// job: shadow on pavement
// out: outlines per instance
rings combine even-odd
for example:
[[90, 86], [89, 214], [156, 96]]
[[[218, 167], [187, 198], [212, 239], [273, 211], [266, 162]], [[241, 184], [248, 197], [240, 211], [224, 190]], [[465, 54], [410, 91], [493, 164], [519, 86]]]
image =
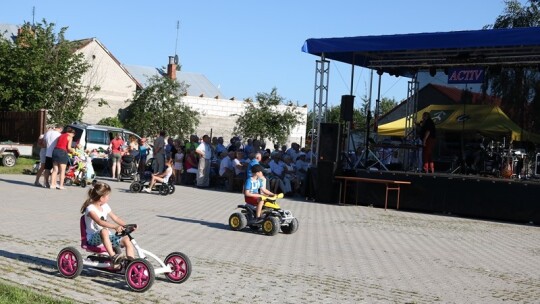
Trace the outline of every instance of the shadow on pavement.
[[226, 224], [214, 222], [209, 222], [200, 220], [183, 218], [173, 217], [172, 216], [156, 215], [159, 217], [185, 222], [190, 223], [194, 223], [204, 225], [213, 228], [226, 230], [230, 230], [228, 225]]
[[12, 180], [1, 178], [0, 177], [0, 181], [2, 181], [8, 183], [16, 184], [21, 185], [27, 185], [35, 187], [33, 184], [33, 183], [22, 181]]

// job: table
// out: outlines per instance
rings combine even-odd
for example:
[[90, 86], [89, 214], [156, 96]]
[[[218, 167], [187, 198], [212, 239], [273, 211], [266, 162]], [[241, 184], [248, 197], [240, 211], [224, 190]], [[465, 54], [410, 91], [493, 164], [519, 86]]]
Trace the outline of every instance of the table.
[[[386, 185], [385, 207], [385, 211], [387, 209], [388, 199], [388, 195], [390, 191], [397, 191], [397, 209], [399, 209], [400, 195], [400, 189], [401, 185], [409, 185], [412, 183], [409, 181], [389, 180], [383, 179], [363, 178], [359, 177], [341, 176], [335, 176], [334, 178], [341, 181], [344, 186], [343, 197], [343, 203], [347, 202], [346, 201], [347, 185], [348, 181], [355, 182], [381, 183]], [[340, 198], [341, 196], [341, 186], [340, 188]]]

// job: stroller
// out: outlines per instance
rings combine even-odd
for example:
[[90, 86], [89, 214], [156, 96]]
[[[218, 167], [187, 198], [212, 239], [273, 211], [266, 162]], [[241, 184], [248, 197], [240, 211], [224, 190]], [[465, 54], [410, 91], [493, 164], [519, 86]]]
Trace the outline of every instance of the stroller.
[[86, 162], [77, 156], [76, 155], [73, 159], [69, 158], [69, 165], [66, 172], [64, 184], [67, 186], [78, 185], [84, 188], [87, 184], [87, 169]]
[[120, 174], [117, 175], [117, 180], [119, 181], [130, 180], [138, 181], [139, 179], [138, 168], [138, 160], [133, 155], [127, 154], [122, 156], [121, 161], [121, 169]]

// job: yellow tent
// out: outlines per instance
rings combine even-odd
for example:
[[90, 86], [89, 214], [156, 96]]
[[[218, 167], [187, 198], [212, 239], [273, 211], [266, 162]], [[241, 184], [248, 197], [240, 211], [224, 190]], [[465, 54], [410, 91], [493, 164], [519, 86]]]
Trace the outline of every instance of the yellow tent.
[[[472, 132], [472, 131], [494, 136], [503, 134], [507, 135], [511, 134], [511, 139], [521, 141], [531, 141], [536, 143], [540, 143], [540, 135], [534, 134], [523, 130], [508, 117], [498, 106], [484, 105], [431, 105], [417, 112], [417, 119], [420, 120], [424, 112], [429, 112], [436, 126], [437, 130], [443, 131], [460, 132]], [[404, 136], [406, 119], [402, 118], [378, 127], [378, 134], [385, 136]]]

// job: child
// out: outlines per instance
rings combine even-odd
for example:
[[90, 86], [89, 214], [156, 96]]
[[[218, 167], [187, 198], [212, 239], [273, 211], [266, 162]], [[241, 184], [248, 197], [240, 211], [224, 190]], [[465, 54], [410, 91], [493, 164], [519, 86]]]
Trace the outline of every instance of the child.
[[265, 188], [266, 182], [263, 173], [263, 167], [260, 165], [255, 165], [251, 168], [252, 176], [246, 180], [245, 186], [244, 188], [245, 202], [252, 205], [257, 205], [255, 223], [262, 223], [261, 215], [262, 209], [264, 202], [261, 198], [261, 193], [268, 196], [272, 196], [276, 195]]
[[176, 172], [175, 173], [175, 177], [177, 177], [175, 181], [175, 184], [178, 185], [180, 184], [180, 178], [179, 178], [183, 172], [183, 168], [184, 156], [183, 149], [180, 145], [179, 147], [178, 145], [177, 152], [175, 155], [175, 159], [174, 168]]
[[[88, 243], [93, 246], [99, 246], [102, 242], [110, 256], [113, 263], [118, 263], [121, 258], [121, 254], [115, 254], [113, 246], [120, 246], [126, 248], [126, 255], [128, 259], [134, 258], [134, 248], [128, 236], [121, 237], [111, 232], [106, 228], [111, 228], [117, 233], [121, 233], [124, 229], [125, 222], [119, 217], [113, 213], [108, 203], [109, 197], [111, 190], [109, 185], [98, 181], [88, 192], [88, 197], [81, 207], [81, 213], [85, 214], [85, 219], [87, 239]], [[115, 224], [106, 221], [109, 216]]]
[[164, 171], [160, 173], [156, 173], [152, 175], [150, 183], [148, 187], [142, 189], [142, 191], [149, 193], [150, 193], [152, 189], [156, 182], [167, 183], [172, 174], [173, 176], [173, 160], [171, 156], [168, 156], [165, 163], [165, 167]]

